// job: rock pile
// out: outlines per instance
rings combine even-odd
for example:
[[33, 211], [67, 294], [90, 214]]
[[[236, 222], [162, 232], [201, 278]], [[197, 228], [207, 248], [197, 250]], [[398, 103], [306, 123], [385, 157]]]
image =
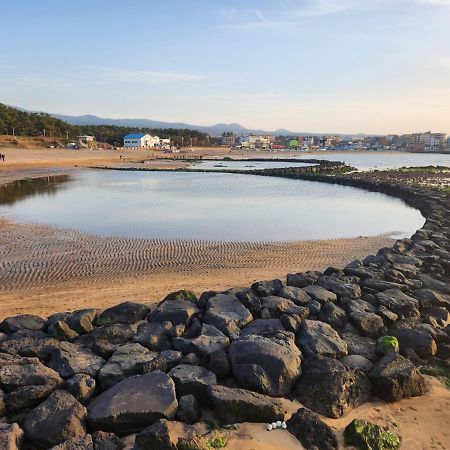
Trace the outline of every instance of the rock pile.
[[92, 309], [56, 314], [45, 319], [30, 315], [6, 318], [0, 325], [0, 444], [9, 449], [122, 449], [129, 435], [136, 434], [134, 449], [204, 448], [211, 432], [201, 416], [208, 410], [220, 424], [283, 421], [286, 417], [281, 397], [299, 400], [304, 406], [287, 421], [288, 430], [306, 446], [337, 449], [336, 437], [315, 413], [338, 419], [374, 395], [390, 402], [406, 397], [422, 395], [427, 388], [419, 367], [437, 358], [446, 361], [450, 356], [450, 226], [449, 199], [432, 192], [422, 191], [420, 205], [427, 218], [425, 225], [411, 237], [340, 269], [288, 274], [285, 280], [260, 281], [245, 289], [232, 289], [226, 292], [206, 292], [198, 298], [190, 291], [174, 292], [152, 309], [142, 304], [128, 302], [100, 311]]

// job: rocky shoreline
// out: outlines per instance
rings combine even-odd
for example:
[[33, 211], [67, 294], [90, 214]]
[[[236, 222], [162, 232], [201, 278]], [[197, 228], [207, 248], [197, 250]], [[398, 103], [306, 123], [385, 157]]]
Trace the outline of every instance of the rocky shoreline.
[[[56, 314], [44, 319], [29, 314], [7, 318], [0, 325], [0, 449], [121, 449], [132, 440], [135, 450], [209, 449], [226, 447], [227, 434], [233, 433], [233, 424], [244, 422], [280, 423], [287, 418], [283, 398], [300, 402], [303, 406], [287, 420], [287, 430], [306, 448], [335, 449], [339, 446], [332, 430], [317, 414], [333, 418], [343, 417], [351, 410], [375, 396], [389, 402], [424, 394], [427, 388], [423, 373], [437, 373], [448, 378], [450, 351], [450, 198], [447, 192], [448, 172], [427, 168], [384, 172], [346, 173], [346, 167], [331, 165], [318, 171], [310, 168], [252, 170], [253, 175], [278, 176], [349, 185], [396, 196], [420, 210], [426, 219], [425, 225], [410, 238], [397, 241], [392, 248], [384, 248], [360, 261], [354, 261], [342, 269], [330, 267], [323, 272], [290, 273], [285, 279], [256, 282], [247, 289], [234, 289], [224, 292], [205, 292], [198, 298], [190, 291], [174, 292], [152, 309], [143, 304], [128, 302], [101, 311], [92, 309]], [[363, 442], [365, 432], [386, 443], [384, 448], [398, 448], [398, 442], [383, 430], [353, 422], [346, 433], [350, 443]]]

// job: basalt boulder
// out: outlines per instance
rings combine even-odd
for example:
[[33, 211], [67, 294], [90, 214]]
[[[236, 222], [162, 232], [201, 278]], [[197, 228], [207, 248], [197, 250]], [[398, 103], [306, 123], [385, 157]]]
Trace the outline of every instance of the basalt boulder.
[[370, 372], [369, 377], [373, 386], [373, 394], [388, 402], [395, 402], [407, 397], [421, 396], [425, 393], [426, 387], [424, 378], [417, 368], [409, 361], [402, 356], [395, 353], [390, 353], [379, 360]]
[[0, 423], [0, 448], [3, 450], [20, 450], [22, 447], [23, 438], [24, 434], [22, 430], [17, 423], [7, 424], [9, 423]]
[[174, 348], [180, 351], [184, 354], [194, 353], [200, 358], [219, 350], [223, 350], [227, 348], [230, 342], [230, 340], [225, 334], [218, 330], [214, 325], [204, 324], [202, 326], [200, 335], [192, 339], [188, 339], [181, 337], [173, 338], [173, 344]]
[[207, 448], [208, 439], [210, 440], [212, 436], [207, 425], [203, 423], [198, 423], [191, 425], [182, 422], [170, 421], [164, 419], [160, 419], [137, 435], [135, 442], [134, 450], [194, 450]]
[[282, 281], [278, 279], [273, 279], [275, 280], [260, 281], [253, 283], [251, 286], [252, 291], [254, 291], [256, 295], [260, 297], [264, 297], [273, 295], [277, 296], [283, 287]]
[[193, 366], [185, 364], [182, 364], [175, 367], [169, 371], [168, 375], [174, 380], [177, 392], [180, 397], [182, 396], [191, 394], [195, 396], [198, 401], [201, 405], [207, 405], [208, 402], [207, 387], [217, 384], [217, 378], [214, 373], [200, 366]]
[[27, 415], [23, 424], [23, 429], [28, 440], [32, 442], [38, 448], [46, 448], [60, 444], [69, 439], [74, 437], [79, 438], [86, 434], [85, 424], [86, 408], [79, 403], [72, 395], [65, 391], [59, 390], [54, 392], [42, 403]]
[[421, 358], [429, 358], [437, 353], [437, 346], [435, 341], [429, 333], [425, 331], [414, 329], [400, 329], [398, 330], [392, 330], [390, 333], [398, 339], [400, 351], [403, 355], [407, 349], [412, 349]]
[[337, 295], [321, 286], [315, 285], [310, 285], [303, 288], [303, 289], [312, 299], [317, 301], [321, 304], [324, 304], [328, 302], [335, 302], [337, 299]]
[[96, 324], [99, 326], [118, 324], [133, 324], [144, 319], [151, 310], [146, 305], [132, 302], [123, 302], [123, 303], [116, 305], [101, 312], [96, 319]]
[[398, 289], [388, 289], [383, 292], [376, 294], [376, 296], [380, 304], [385, 307], [397, 314], [400, 319], [404, 318], [415, 317], [420, 317], [419, 306], [419, 301], [416, 299], [404, 293]]
[[8, 392], [27, 386], [50, 386], [55, 387], [63, 383], [63, 381], [57, 372], [48, 367], [44, 366], [37, 358], [22, 358], [14, 355], [4, 354], [0, 354], [0, 388]]
[[229, 348], [229, 356], [233, 375], [241, 387], [272, 396], [282, 396], [288, 394], [301, 374], [301, 354], [294, 341], [294, 334], [287, 332], [278, 332], [271, 336], [248, 335], [240, 338], [232, 343]]
[[199, 309], [195, 303], [189, 300], [176, 298], [166, 300], [159, 304], [156, 309], [149, 314], [148, 321], [157, 323], [170, 322], [175, 326], [181, 324], [188, 325], [192, 320], [192, 319], [198, 315]]
[[10, 335], [20, 330], [25, 330], [40, 331], [44, 330], [45, 326], [45, 321], [39, 316], [28, 314], [5, 318], [0, 324], [0, 332]]
[[88, 405], [88, 423], [92, 429], [113, 432], [119, 435], [125, 435], [140, 431], [161, 418], [172, 419], [175, 415], [178, 405], [175, 393], [175, 385], [172, 379], [162, 372], [156, 371], [151, 373], [127, 378], [101, 394]]
[[304, 405], [310, 409], [331, 418], [339, 418], [344, 416], [352, 409], [367, 401], [370, 397], [371, 385], [367, 377], [362, 371], [349, 369], [333, 358], [319, 357], [308, 358], [303, 365], [303, 373], [297, 384], [293, 395]]
[[337, 278], [329, 276], [321, 276], [318, 281], [318, 285], [335, 294], [340, 297], [345, 297], [351, 299], [357, 299], [361, 297], [361, 289], [358, 284], [350, 283], [345, 282]]
[[348, 351], [346, 342], [342, 340], [338, 333], [329, 325], [320, 321], [304, 320], [300, 326], [296, 338], [296, 343], [302, 350], [306, 356], [313, 356], [318, 355], [327, 356], [335, 358], [340, 358], [347, 355]]
[[330, 426], [329, 426], [322, 421], [318, 415], [305, 408], [300, 408], [287, 422], [287, 428], [289, 432], [299, 440], [305, 449], [332, 450], [338, 450], [339, 445], [336, 437]]
[[160, 351], [169, 350], [171, 347], [171, 340], [170, 331], [172, 326], [171, 322], [153, 323], [144, 322], [139, 325], [136, 333], [133, 337], [133, 341], [143, 346], [152, 351]]
[[279, 293], [279, 297], [282, 297], [290, 300], [299, 306], [306, 306], [311, 299], [311, 298], [304, 290], [299, 287], [291, 286], [284, 286]]
[[204, 323], [215, 326], [218, 330], [223, 331], [226, 335], [230, 325], [234, 325], [241, 329], [254, 319], [250, 312], [234, 295], [218, 294], [208, 300], [207, 304], [206, 313], [204, 319]]
[[267, 309], [269, 313], [271, 318], [280, 318], [283, 314], [291, 315], [295, 314], [301, 317], [304, 316], [306, 317], [310, 314], [307, 308], [302, 306], [298, 306], [295, 302], [286, 298], [274, 296], [269, 296], [261, 298], [261, 308]]
[[52, 350], [49, 366], [57, 372], [64, 378], [69, 378], [79, 373], [83, 373], [95, 378], [98, 372], [105, 362], [103, 358], [95, 354], [90, 350], [79, 345], [66, 342], [61, 342], [61, 344]]
[[208, 388], [208, 393], [212, 407], [219, 417], [220, 421], [224, 424], [231, 424], [243, 422], [271, 422], [284, 419], [285, 409], [282, 402], [274, 398], [244, 389], [226, 387], [226, 386], [217, 385]]
[[125, 378], [137, 374], [140, 366], [141, 365], [150, 361], [157, 357], [158, 353], [149, 351], [148, 349], [137, 343], [127, 343], [119, 347], [103, 366], [98, 373], [98, 379], [100, 387], [104, 390], [113, 386]]
[[280, 319], [276, 318], [271, 318], [269, 319], [258, 319], [254, 320], [247, 325], [242, 330], [240, 336], [242, 337], [250, 335], [268, 335], [270, 336], [279, 331], [285, 331], [284, 327]]

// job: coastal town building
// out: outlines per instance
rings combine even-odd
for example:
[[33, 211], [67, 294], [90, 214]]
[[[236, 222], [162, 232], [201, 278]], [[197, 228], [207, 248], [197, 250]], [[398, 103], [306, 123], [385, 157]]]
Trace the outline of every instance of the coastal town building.
[[76, 145], [79, 148], [94, 148], [96, 145], [95, 138], [94, 136], [86, 135], [79, 135], [81, 136], [77, 136], [77, 140]]
[[444, 150], [446, 146], [446, 133], [432, 133], [429, 131], [422, 133], [418, 133], [406, 134], [401, 136], [403, 142], [403, 146], [410, 151], [435, 151]]
[[222, 134], [221, 139], [221, 144], [228, 147], [234, 147], [236, 143], [237, 141], [238, 143], [239, 138], [237, 135], [231, 132], [226, 132]]
[[250, 135], [240, 138], [239, 143], [239, 147], [245, 149], [271, 149], [272, 136], [264, 136]]
[[[123, 137], [124, 143], [124, 147], [131, 148], [145, 148], [158, 147], [161, 143], [161, 139], [157, 136], [152, 136], [148, 134], [129, 134]], [[170, 139], [169, 142], [170, 144]]]

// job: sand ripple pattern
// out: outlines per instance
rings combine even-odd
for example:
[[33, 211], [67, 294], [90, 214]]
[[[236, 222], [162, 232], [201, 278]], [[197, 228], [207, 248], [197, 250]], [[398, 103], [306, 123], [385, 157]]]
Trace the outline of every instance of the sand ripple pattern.
[[281, 243], [223, 242], [184, 240], [167, 241], [162, 240], [131, 239], [112, 237], [98, 237], [75, 231], [29, 224], [15, 224], [4, 222], [0, 236], [0, 286], [2, 290], [12, 290], [30, 287], [49, 286], [70, 280], [88, 278], [103, 282], [112, 282], [125, 275], [134, 275], [182, 273], [217, 270], [233, 268], [265, 268], [288, 267], [292, 270], [309, 264], [312, 267], [322, 266], [347, 257], [358, 248], [365, 247], [364, 243], [375, 238], [342, 239], [319, 241], [304, 241]]

